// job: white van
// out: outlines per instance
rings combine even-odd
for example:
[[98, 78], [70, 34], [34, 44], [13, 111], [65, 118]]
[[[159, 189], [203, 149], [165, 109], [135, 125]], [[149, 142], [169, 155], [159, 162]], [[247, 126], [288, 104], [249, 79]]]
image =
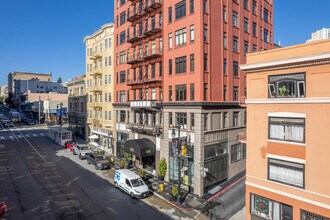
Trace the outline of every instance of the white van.
[[126, 192], [133, 198], [142, 198], [146, 197], [149, 193], [149, 191], [148, 187], [144, 182], [140, 176], [133, 172], [127, 169], [123, 169], [121, 170], [117, 170], [115, 174], [114, 181], [116, 187], [118, 188], [118, 187], [122, 189]]

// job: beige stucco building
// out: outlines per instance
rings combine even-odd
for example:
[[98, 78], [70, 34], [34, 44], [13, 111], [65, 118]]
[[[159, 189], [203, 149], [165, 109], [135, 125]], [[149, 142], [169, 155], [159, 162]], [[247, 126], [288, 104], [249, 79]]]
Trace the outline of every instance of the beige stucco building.
[[112, 23], [107, 23], [94, 33], [84, 38], [84, 42], [86, 43], [86, 81], [87, 103], [87, 125], [86, 131], [88, 135], [97, 135], [99, 143], [103, 148], [108, 149], [110, 153], [113, 152], [114, 113], [112, 104], [113, 96], [113, 73], [114, 69], [113, 62], [114, 57], [113, 36], [114, 28]]
[[312, 219], [329, 220], [330, 214], [330, 167], [329, 162], [330, 150], [327, 138], [329, 134], [330, 120], [329, 116], [330, 108], [330, 39], [311, 43], [292, 46], [248, 55], [246, 65], [242, 65], [241, 69], [245, 70], [247, 74], [247, 143], [246, 188], [246, 219], [296, 219], [307, 220]]

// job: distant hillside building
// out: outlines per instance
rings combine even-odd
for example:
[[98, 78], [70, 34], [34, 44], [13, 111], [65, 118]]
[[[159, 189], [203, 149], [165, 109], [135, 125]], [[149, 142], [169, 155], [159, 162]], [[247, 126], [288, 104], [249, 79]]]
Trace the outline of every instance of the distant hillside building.
[[311, 34], [311, 39], [310, 39], [305, 42], [308, 42], [306, 43], [320, 40], [329, 39], [330, 39], [330, 28], [324, 28], [322, 29], [317, 31]]
[[8, 94], [11, 98], [15, 91], [15, 88], [14, 81], [19, 79], [24, 80], [39, 79], [40, 81], [44, 81], [51, 82], [52, 80], [52, 73], [47, 74], [37, 73], [19, 72], [10, 72], [8, 75]]
[[6, 85], [0, 85], [0, 97], [2, 98], [6, 98], [8, 95], [8, 86]]

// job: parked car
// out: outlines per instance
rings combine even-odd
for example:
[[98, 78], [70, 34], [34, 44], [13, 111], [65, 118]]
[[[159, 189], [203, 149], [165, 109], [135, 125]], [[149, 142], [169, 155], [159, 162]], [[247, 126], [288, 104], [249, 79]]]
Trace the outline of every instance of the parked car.
[[8, 119], [3, 119], [2, 122], [3, 126], [6, 127], [12, 127], [13, 125], [12, 121]]
[[86, 159], [86, 155], [90, 153], [92, 153], [92, 152], [86, 144], [78, 144], [73, 146], [73, 153], [74, 155], [78, 155], [80, 160], [85, 159]]
[[109, 161], [105, 160], [103, 156], [98, 156], [93, 153], [89, 153], [87, 154], [86, 155], [86, 159], [88, 164], [93, 164], [97, 170], [102, 169], [108, 169], [110, 168], [110, 164]]
[[73, 151], [73, 146], [77, 144], [76, 143], [72, 141], [68, 141], [65, 143], [65, 147], [71, 151]]
[[115, 186], [120, 188], [126, 192], [133, 198], [142, 198], [146, 197], [149, 193], [149, 191], [148, 187], [144, 182], [140, 176], [133, 172], [127, 169], [123, 169], [121, 170], [117, 170], [115, 174], [114, 179]]

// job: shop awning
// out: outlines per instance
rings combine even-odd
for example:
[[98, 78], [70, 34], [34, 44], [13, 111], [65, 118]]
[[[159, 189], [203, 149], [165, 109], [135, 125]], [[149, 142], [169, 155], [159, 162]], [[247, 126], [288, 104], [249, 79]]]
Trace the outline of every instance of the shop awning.
[[156, 146], [155, 145], [151, 140], [144, 138], [141, 139], [129, 140], [127, 140], [124, 144], [124, 152], [127, 153], [134, 155], [140, 158], [150, 156], [154, 156], [155, 154], [155, 150]]

